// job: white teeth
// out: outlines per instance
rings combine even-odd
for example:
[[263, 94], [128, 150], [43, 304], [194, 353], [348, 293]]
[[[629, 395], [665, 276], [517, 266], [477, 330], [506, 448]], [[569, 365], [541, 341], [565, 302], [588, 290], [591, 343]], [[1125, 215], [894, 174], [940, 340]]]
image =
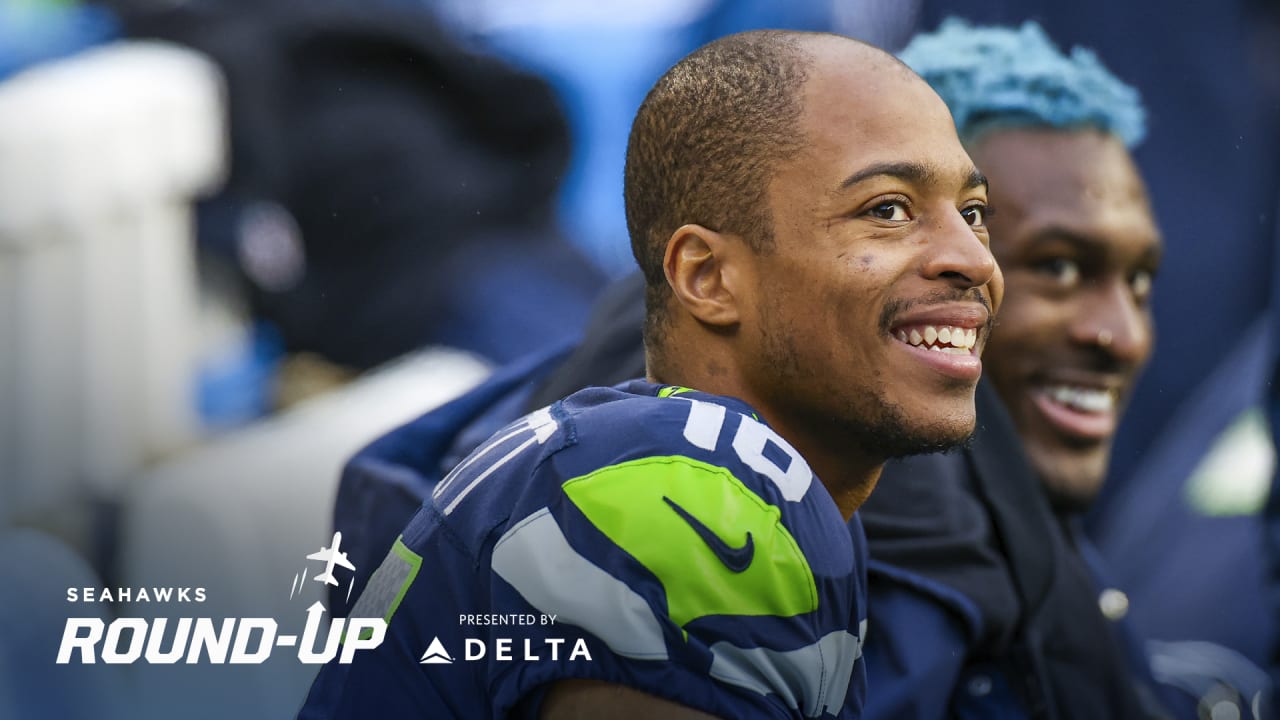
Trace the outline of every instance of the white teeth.
[[899, 330], [896, 335], [897, 339], [915, 346], [922, 346], [945, 351], [957, 351], [952, 354], [967, 354], [976, 345], [977, 333], [975, 329], [954, 328], [950, 326], [939, 327], [927, 325], [920, 329], [913, 328], [909, 334], [904, 330]]
[[1077, 386], [1055, 385], [1047, 388], [1048, 395], [1056, 402], [1081, 411], [1096, 413], [1109, 412], [1115, 410], [1116, 400], [1115, 394], [1107, 390]]

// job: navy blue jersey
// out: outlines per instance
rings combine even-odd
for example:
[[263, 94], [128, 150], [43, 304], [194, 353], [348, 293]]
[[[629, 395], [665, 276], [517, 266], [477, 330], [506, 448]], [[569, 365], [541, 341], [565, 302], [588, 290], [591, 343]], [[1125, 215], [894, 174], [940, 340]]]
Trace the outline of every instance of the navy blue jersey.
[[559, 679], [592, 679], [628, 686], [725, 718], [859, 717], [866, 684], [860, 646], [865, 632], [865, 543], [856, 520], [852, 532], [826, 490], [800, 455], [739, 400], [635, 381], [610, 389], [593, 387], [524, 417], [493, 436], [441, 481], [369, 581], [351, 616], [387, 618], [386, 638], [377, 649], [360, 651], [351, 665], [329, 664], [318, 677], [301, 717], [496, 718], [536, 713], [546, 688]]

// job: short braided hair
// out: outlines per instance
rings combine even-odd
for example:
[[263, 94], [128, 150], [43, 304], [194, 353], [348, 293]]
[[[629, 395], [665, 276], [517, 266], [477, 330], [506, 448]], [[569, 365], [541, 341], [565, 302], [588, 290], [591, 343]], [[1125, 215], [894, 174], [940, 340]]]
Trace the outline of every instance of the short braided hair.
[[969, 146], [985, 133], [995, 129], [1038, 127], [1065, 130], [1089, 127], [1115, 135], [1131, 150], [1145, 136], [1145, 114], [1138, 91], [1116, 78], [1090, 50], [1075, 46], [1066, 56], [1057, 49], [1039, 25], [1029, 20], [1019, 28], [976, 27], [956, 18], [948, 18], [935, 32], [918, 35], [900, 52], [898, 57], [923, 77], [942, 98], [952, 112], [961, 140]]

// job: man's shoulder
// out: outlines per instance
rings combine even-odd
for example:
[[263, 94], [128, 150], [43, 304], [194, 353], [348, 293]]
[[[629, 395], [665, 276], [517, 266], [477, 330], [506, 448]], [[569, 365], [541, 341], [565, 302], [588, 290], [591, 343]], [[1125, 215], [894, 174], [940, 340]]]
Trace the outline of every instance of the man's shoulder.
[[556, 495], [565, 481], [626, 461], [681, 453], [687, 403], [672, 403], [659, 394], [662, 388], [639, 380], [613, 387], [589, 387], [519, 418], [498, 429], [455, 465], [434, 488], [431, 503], [442, 515], [452, 517], [458, 509], [486, 505], [473, 501], [490, 495], [488, 505], [497, 510], [494, 504], [545, 503], [544, 496]]
[[799, 559], [812, 554], [827, 576], [847, 573], [851, 551], [843, 518], [803, 457], [741, 401], [680, 388], [637, 381], [610, 388], [589, 388], [532, 413], [501, 429], [440, 481], [424, 514], [432, 516], [431, 525], [443, 524], [477, 561], [492, 539], [544, 509], [556, 516], [558, 525], [587, 545], [606, 537], [651, 568], [670, 564], [657, 556], [678, 557], [685, 554], [671, 545], [691, 541], [709, 546], [716, 561], [736, 565], [734, 553], [772, 538], [793, 549]]
[[[802, 456], [740, 400], [638, 381], [613, 388], [588, 388], [504, 427], [442, 479], [415, 526], [442, 529], [478, 564], [495, 537], [516, 534], [521, 523], [541, 512], [550, 512], [571, 543], [594, 547], [607, 538], [661, 577], [663, 567], [678, 572], [686, 543], [708, 546], [708, 561], [733, 570], [765, 543], [783, 554], [771, 560], [808, 577], [811, 560], [822, 577], [848, 574], [853, 552], [842, 516]], [[404, 539], [413, 548], [421, 535], [412, 524]], [[799, 585], [812, 586], [812, 578]]]
[[[741, 401], [665, 385], [641, 400], [596, 406], [576, 416], [578, 442], [572, 451], [587, 458], [584, 463], [562, 462], [557, 479], [564, 502], [556, 512], [571, 541], [583, 547], [598, 547], [604, 538], [663, 582], [673, 618], [681, 625], [693, 618], [716, 614], [787, 616], [811, 611], [822, 582], [848, 577], [857, 563], [852, 538], [839, 511], [802, 456]], [[578, 400], [575, 395], [563, 404], [571, 415]], [[708, 606], [708, 596], [724, 605]]]
[[763, 503], [779, 507], [800, 503], [829, 503], [829, 497], [803, 457], [789, 442], [780, 436], [743, 401], [675, 386], [657, 386], [638, 381], [611, 388], [586, 389], [549, 408], [551, 413], [561, 418], [568, 438], [563, 451], [573, 459], [556, 467], [566, 488], [605, 474], [615, 482], [638, 473], [647, 480], [676, 475], [709, 493], [747, 493]]

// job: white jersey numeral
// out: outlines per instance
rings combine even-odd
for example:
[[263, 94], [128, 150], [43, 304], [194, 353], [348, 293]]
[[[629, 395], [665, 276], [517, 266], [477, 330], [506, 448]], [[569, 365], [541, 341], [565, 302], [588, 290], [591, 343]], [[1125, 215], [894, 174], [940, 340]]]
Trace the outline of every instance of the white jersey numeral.
[[[741, 461], [753, 470], [765, 476], [776, 486], [784, 499], [790, 502], [798, 502], [803, 498], [813, 480], [813, 473], [807, 463], [793, 447], [769, 427], [751, 417], [742, 415], [731, 446]], [[691, 407], [684, 429], [684, 438], [693, 445], [704, 450], [715, 451], [727, 414], [723, 406], [687, 397], [674, 396], [671, 398], [689, 402]], [[785, 468], [764, 454], [765, 448], [771, 443], [789, 459]]]

